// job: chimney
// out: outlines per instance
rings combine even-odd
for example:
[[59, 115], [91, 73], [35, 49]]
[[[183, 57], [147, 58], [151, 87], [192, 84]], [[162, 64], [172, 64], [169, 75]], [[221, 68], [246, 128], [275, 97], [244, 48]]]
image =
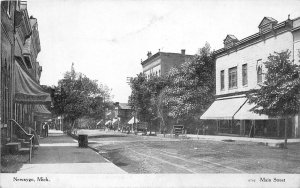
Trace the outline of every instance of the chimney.
[[181, 49], [181, 54], [184, 55], [185, 55], [185, 49]]
[[147, 56], [149, 59], [152, 55], [151, 51], [148, 51]]

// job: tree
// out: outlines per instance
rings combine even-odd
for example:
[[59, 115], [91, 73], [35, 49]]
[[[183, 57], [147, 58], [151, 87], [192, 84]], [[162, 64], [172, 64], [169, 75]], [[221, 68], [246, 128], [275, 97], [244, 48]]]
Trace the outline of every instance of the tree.
[[71, 126], [74, 127], [75, 121], [76, 120], [85, 116], [93, 118], [103, 117], [103, 113], [104, 109], [107, 105], [103, 99], [106, 98], [107, 102], [109, 102], [109, 91], [107, 87], [103, 85], [99, 86], [96, 80], [92, 80], [87, 77], [82, 73], [78, 73], [74, 70], [74, 66], [72, 63], [72, 67], [70, 72], [66, 72], [63, 79], [59, 80], [58, 85], [54, 89], [54, 93], [53, 112], [57, 115], [62, 115], [71, 122]]
[[[154, 121], [159, 117], [158, 112], [159, 114], [158, 98], [162, 90], [167, 84], [167, 79], [164, 77], [151, 76], [148, 80], [144, 74], [140, 73], [140, 74], [130, 80], [130, 84], [132, 91], [132, 92], [129, 98], [129, 104], [138, 115], [138, 119], [142, 121], [149, 122], [151, 126], [153, 121]], [[151, 127], [150, 130], [151, 132]]]
[[200, 117], [200, 116], [214, 100], [215, 86], [215, 76], [214, 59], [208, 43], [202, 48], [200, 48], [199, 53], [195, 55], [192, 59], [182, 64], [179, 68], [172, 68], [168, 74], [168, 78], [170, 82], [163, 92], [163, 101], [164, 105], [169, 111], [168, 115], [180, 121], [187, 121], [196, 117]]
[[264, 114], [275, 117], [283, 117], [285, 120], [285, 142], [284, 147], [287, 148], [287, 122], [288, 118], [295, 115], [299, 113], [300, 102], [299, 99], [300, 83], [299, 74], [300, 66], [294, 63], [290, 60], [290, 56], [291, 52], [288, 50], [279, 53], [274, 51], [274, 54], [270, 54], [267, 61], [264, 64], [267, 71], [265, 75], [265, 80], [261, 85], [260, 89], [256, 89], [251, 90], [247, 96], [249, 100], [249, 103], [252, 103], [256, 105], [250, 110], [259, 114]]

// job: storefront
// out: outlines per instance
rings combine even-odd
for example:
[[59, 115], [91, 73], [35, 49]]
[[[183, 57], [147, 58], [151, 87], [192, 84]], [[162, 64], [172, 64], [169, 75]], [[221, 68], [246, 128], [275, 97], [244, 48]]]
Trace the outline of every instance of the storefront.
[[[280, 138], [284, 136], [284, 120], [276, 117], [272, 117], [262, 114], [261, 115], [250, 111], [254, 106], [254, 104], [249, 104], [247, 99], [244, 95], [227, 98], [221, 98], [217, 99], [201, 117], [200, 119], [207, 120], [217, 120], [217, 133], [220, 135], [231, 135], [248, 136], [276, 138]], [[292, 137], [293, 123], [294, 125], [293, 118], [288, 119], [288, 131], [287, 133], [288, 137]]]
[[[32, 78], [31, 78], [30, 74], [25, 71], [16, 60], [15, 65], [15, 85], [14, 92], [15, 90], [14, 103], [14, 118], [26, 131], [29, 127], [36, 130], [35, 116], [37, 112], [39, 115], [52, 114], [41, 104], [50, 103], [51, 101], [50, 94], [45, 92], [43, 88]], [[11, 139], [14, 133], [13, 124], [10, 133], [10, 137]]]

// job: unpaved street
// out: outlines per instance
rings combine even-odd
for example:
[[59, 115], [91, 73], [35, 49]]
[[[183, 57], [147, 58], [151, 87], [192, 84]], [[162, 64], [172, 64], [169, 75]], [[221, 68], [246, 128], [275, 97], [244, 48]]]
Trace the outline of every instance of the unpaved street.
[[89, 138], [89, 146], [98, 150], [100, 154], [121, 168], [129, 173], [220, 173], [300, 173], [300, 144], [291, 144], [288, 149], [273, 148], [255, 143], [243, 142], [231, 142], [225, 141], [219, 142], [215, 141], [195, 140], [168, 138], [164, 138], [153, 136], [139, 136], [114, 133], [109, 134], [100, 135]]

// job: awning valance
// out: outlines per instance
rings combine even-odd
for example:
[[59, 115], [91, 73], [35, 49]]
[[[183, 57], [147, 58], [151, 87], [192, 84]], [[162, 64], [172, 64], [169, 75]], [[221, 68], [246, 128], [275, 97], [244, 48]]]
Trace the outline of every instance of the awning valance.
[[248, 101], [247, 101], [238, 112], [234, 115], [234, 119], [249, 120], [262, 120], [273, 119], [268, 116], [266, 115], [260, 115], [256, 113], [249, 111], [256, 105], [254, 104], [249, 104]]
[[29, 103], [40, 103], [51, 102], [51, 98], [49, 93], [44, 92], [40, 85], [35, 82], [20, 66], [16, 61], [16, 66], [15, 71], [16, 75], [15, 84], [15, 100], [16, 102]]
[[35, 105], [34, 107], [34, 111], [35, 115], [51, 115], [51, 112], [43, 105], [37, 104], [39, 105]]
[[216, 119], [214, 120], [223, 119], [233, 119], [234, 116], [246, 101], [247, 99], [244, 97], [235, 97], [237, 98], [232, 98], [218, 99], [215, 101], [213, 103], [208, 109], [200, 118], [201, 119]]

